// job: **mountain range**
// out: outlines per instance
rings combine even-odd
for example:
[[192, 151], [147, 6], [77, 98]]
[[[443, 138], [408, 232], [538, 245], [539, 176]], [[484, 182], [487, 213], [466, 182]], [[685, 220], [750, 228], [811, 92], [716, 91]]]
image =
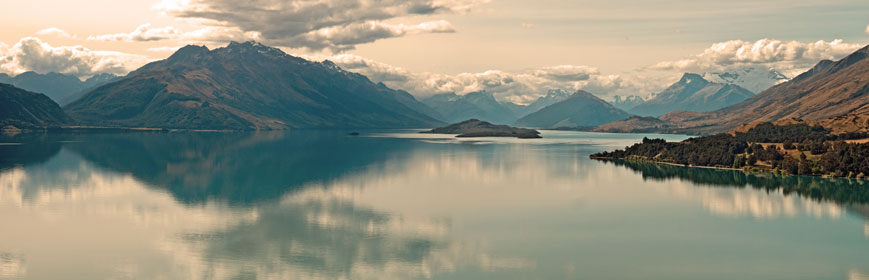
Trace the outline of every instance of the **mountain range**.
[[685, 73], [678, 82], [673, 84], [652, 98], [630, 109], [630, 113], [643, 116], [657, 116], [676, 111], [708, 112], [728, 106], [742, 101], [753, 96], [753, 93], [737, 85], [731, 84], [725, 84], [709, 82], [699, 75], [691, 73]]
[[254, 42], [232, 42], [228, 46], [211, 50], [203, 46], [185, 46], [166, 59], [150, 63], [130, 73], [123, 79], [97, 88], [64, 107], [68, 114], [83, 125], [96, 126], [149, 127], [188, 129], [229, 129], [233, 130], [258, 129], [347, 127], [373, 128], [430, 127], [442, 124], [439, 120], [420, 111], [424, 106], [406, 92], [393, 90], [372, 82], [364, 76], [346, 71], [329, 61], [313, 62], [289, 55], [280, 50]]
[[508, 105], [497, 101], [493, 95], [484, 91], [474, 92], [463, 95], [459, 95], [452, 93], [437, 94], [420, 100], [439, 114], [436, 116], [449, 123], [454, 123], [470, 119], [478, 119], [498, 124], [511, 124], [518, 118], [516, 110]]
[[22, 89], [34, 92], [42, 93], [61, 105], [67, 104], [82, 96], [88, 91], [99, 86], [120, 78], [115, 75], [105, 73], [94, 75], [84, 81], [75, 76], [53, 72], [42, 74], [29, 71], [14, 76], [10, 76], [4, 73], [0, 73], [0, 83], [10, 84]]
[[[814, 121], [826, 126], [830, 130], [846, 132], [845, 125], [857, 130], [869, 119], [869, 58], [869, 45], [837, 61], [823, 60], [807, 71], [788, 81], [774, 86], [756, 95], [736, 104], [710, 112], [692, 112], [678, 111], [669, 113], [658, 117], [664, 124], [656, 123], [655, 126], [664, 128], [657, 132], [675, 132], [699, 134], [708, 134], [728, 131], [745, 124], [794, 120], [799, 121]], [[642, 131], [650, 128], [641, 125], [630, 127], [624, 131]], [[628, 126], [623, 120], [621, 124], [607, 124], [611, 126]], [[653, 122], [644, 122], [648, 125]]]
[[442, 120], [451, 123], [472, 119], [478, 119], [498, 124], [511, 124], [520, 118], [548, 106], [568, 98], [571, 94], [566, 91], [559, 89], [549, 89], [546, 95], [540, 97], [528, 105], [522, 105], [507, 101], [499, 101], [490, 93], [483, 91], [470, 93], [463, 95], [459, 95], [452, 93], [437, 94], [430, 97], [421, 99], [421, 102], [425, 104], [437, 112], [437, 116]]
[[516, 121], [516, 126], [539, 128], [572, 128], [596, 126], [614, 121], [626, 119], [632, 115], [619, 109], [603, 100], [588, 92], [579, 90], [566, 99], [543, 108], [538, 111], [523, 117]]
[[625, 96], [615, 95], [610, 103], [614, 106], [622, 110], [627, 111], [635, 107], [640, 104], [646, 101], [643, 97], [634, 95], [629, 96]]
[[[644, 101], [627, 112], [585, 91], [578, 91], [568, 96], [564, 91], [555, 89], [528, 105], [500, 102], [489, 92], [475, 92], [464, 95], [440, 94], [418, 101], [405, 91], [391, 89], [381, 83], [374, 83], [364, 76], [346, 71], [329, 61], [312, 62], [254, 42], [232, 42], [228, 46], [211, 50], [200, 46], [185, 46], [166, 59], [150, 63], [124, 77], [97, 75], [83, 82], [75, 77], [56, 73], [40, 74], [29, 72], [13, 77], [0, 74], [0, 80], [19, 84], [2, 86], [3, 110], [0, 114], [0, 125], [22, 128], [53, 127], [73, 125], [90, 126], [236, 130], [302, 128], [424, 128], [475, 118], [496, 123], [538, 128], [581, 127], [598, 127], [599, 131], [626, 132], [673, 132], [703, 134], [727, 131], [748, 124], [773, 121], [810, 122], [843, 131], [869, 131], [869, 45], [838, 61], [823, 60], [803, 74], [774, 86], [756, 95], [740, 86], [764, 71], [749, 70], [740, 75], [722, 73], [684, 74], [680, 80], [652, 98]], [[39, 94], [24, 87], [40, 87], [42, 91], [58, 93], [63, 87], [74, 89], [98, 85], [70, 104], [61, 107], [47, 95]], [[622, 106], [642, 99], [617, 97], [613, 102]], [[786, 79], [779, 73], [771, 70], [766, 73], [767, 80]]]

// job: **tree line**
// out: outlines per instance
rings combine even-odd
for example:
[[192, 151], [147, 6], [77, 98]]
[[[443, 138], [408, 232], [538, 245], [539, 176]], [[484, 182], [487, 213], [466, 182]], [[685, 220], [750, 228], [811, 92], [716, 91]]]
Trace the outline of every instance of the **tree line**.
[[853, 177], [861, 178], [869, 175], [869, 144], [848, 143], [844, 140], [865, 138], [869, 137], [864, 133], [854, 133], [834, 135], [822, 127], [802, 124], [776, 125], [769, 123], [763, 123], [744, 132], [731, 134], [725, 133], [688, 139], [682, 142], [667, 142], [662, 139], [654, 139], [644, 138], [641, 142], [620, 150], [593, 154], [591, 158], [605, 158], [628, 159], [670, 163], [693, 166], [765, 170], [781, 174], [798, 175]]

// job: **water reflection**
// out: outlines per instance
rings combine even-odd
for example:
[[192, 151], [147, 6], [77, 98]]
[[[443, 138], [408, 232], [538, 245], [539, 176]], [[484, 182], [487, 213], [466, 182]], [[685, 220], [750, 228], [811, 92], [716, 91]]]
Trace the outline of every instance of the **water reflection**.
[[[761, 173], [750, 173], [734, 170], [723, 170], [703, 168], [695, 168], [658, 164], [614, 160], [603, 161], [619, 166], [623, 166], [640, 173], [644, 179], [663, 182], [677, 179], [691, 181], [692, 185], [709, 186], [714, 188], [685, 190], [681, 192], [697, 191], [702, 193], [712, 211], [724, 214], [732, 214], [748, 212], [757, 217], [774, 217], [782, 214], [793, 216], [798, 207], [815, 216], [827, 215], [834, 217], [841, 215], [841, 204], [868, 218], [869, 216], [869, 204], [869, 181], [856, 179], [826, 178], [803, 176], [784, 176]], [[737, 191], [746, 187], [764, 191], [764, 193]]]
[[[549, 138], [549, 142], [528, 144], [514, 139], [459, 142], [449, 139], [418, 139], [419, 134], [380, 134], [376, 137], [350, 137], [338, 130], [270, 133], [141, 133], [127, 134], [19, 135], [1, 142], [21, 145], [0, 145], [0, 220], [8, 230], [0, 231], [0, 277], [105, 279], [110, 278], [157, 279], [415, 279], [617, 278], [628, 279], [764, 278], [786, 275], [814, 278], [856, 278], [869, 269], [860, 262], [867, 257], [869, 225], [864, 225], [868, 210], [858, 184], [791, 181], [786, 178], [702, 171], [694, 173], [656, 165], [604, 164], [586, 158], [601, 145], [622, 145], [632, 139], [608, 139], [598, 142], [564, 133]], [[799, 269], [781, 271], [782, 263], [801, 263]], [[811, 263], [801, 257], [807, 250], [821, 260]], [[735, 271], [720, 263], [753, 269]], [[844, 213], [863, 213], [856, 221]], [[799, 222], [781, 224], [782, 216]], [[735, 220], [731, 222], [713, 219], [708, 215]], [[706, 208], [693, 209], [699, 201]], [[625, 270], [624, 264], [639, 264]]]

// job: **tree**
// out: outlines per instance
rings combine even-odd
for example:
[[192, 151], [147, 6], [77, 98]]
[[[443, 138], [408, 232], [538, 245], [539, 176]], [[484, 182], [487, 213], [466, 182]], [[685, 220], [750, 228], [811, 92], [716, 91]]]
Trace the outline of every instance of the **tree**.
[[783, 143], [783, 149], [786, 150], [791, 150], [795, 148], [795, 147], [792, 141], [790, 140], [785, 140]]

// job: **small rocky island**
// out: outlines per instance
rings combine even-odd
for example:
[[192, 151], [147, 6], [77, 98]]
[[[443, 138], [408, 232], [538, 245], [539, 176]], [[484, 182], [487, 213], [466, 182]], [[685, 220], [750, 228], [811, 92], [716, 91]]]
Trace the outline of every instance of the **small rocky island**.
[[511, 127], [506, 125], [496, 125], [488, 122], [475, 119], [470, 119], [465, 121], [443, 127], [421, 132], [422, 133], [449, 134], [459, 134], [455, 137], [515, 137], [524, 139], [531, 138], [542, 138], [537, 130]]

